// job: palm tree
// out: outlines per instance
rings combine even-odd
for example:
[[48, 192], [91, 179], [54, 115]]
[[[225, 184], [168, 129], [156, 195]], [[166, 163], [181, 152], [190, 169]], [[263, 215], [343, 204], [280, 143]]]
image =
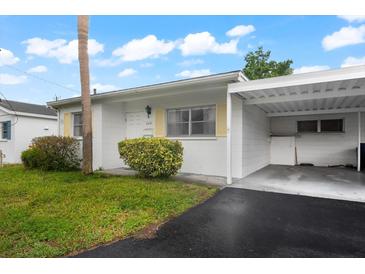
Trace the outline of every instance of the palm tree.
[[90, 92], [89, 79], [89, 68], [88, 45], [88, 16], [78, 16], [78, 55], [80, 67], [81, 91], [82, 103], [83, 137], [83, 157], [82, 170], [84, 174], [90, 174], [93, 172], [92, 163], [92, 129], [91, 106]]

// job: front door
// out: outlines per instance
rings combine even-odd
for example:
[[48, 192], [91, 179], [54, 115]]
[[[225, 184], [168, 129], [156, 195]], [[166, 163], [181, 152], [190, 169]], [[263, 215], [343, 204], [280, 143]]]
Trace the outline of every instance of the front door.
[[271, 140], [271, 164], [286, 165], [295, 165], [296, 160], [295, 159], [295, 137], [291, 136], [289, 137], [272, 137]]
[[137, 138], [142, 137], [149, 137], [153, 136], [153, 133], [151, 117], [148, 118], [146, 113], [144, 112], [127, 112], [126, 115], [126, 135], [127, 139]]
[[139, 137], [143, 137], [144, 133], [145, 125], [146, 125], [145, 118], [146, 115], [145, 112], [129, 112], [127, 113], [126, 114], [126, 135], [127, 139], [137, 138]]

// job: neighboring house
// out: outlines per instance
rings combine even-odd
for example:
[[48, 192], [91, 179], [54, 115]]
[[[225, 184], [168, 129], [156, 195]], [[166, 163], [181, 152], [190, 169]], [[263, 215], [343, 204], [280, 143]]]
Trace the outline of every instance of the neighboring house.
[[31, 104], [21, 102], [6, 100], [0, 100], [0, 149], [5, 156], [4, 161], [6, 163], [18, 163], [21, 161], [20, 156], [23, 150], [27, 149], [34, 137], [52, 135], [58, 135], [57, 126], [57, 112], [47, 106]]
[[[117, 143], [123, 139], [145, 136], [154, 136], [180, 140], [184, 147], [184, 161], [181, 172], [221, 176], [226, 176], [229, 184], [233, 178], [242, 178], [253, 172], [270, 164], [286, 164], [291, 165], [306, 163], [323, 166], [334, 165], [359, 165], [356, 149], [365, 139], [364, 113], [365, 109], [365, 66], [340, 69], [250, 81], [239, 71], [225, 73], [92, 95], [93, 145], [94, 169], [102, 168], [109, 169], [124, 166], [118, 155]], [[59, 131], [65, 135], [81, 138], [81, 102], [79, 97], [50, 102], [47, 104], [59, 110]], [[147, 113], [150, 107], [151, 115]]]

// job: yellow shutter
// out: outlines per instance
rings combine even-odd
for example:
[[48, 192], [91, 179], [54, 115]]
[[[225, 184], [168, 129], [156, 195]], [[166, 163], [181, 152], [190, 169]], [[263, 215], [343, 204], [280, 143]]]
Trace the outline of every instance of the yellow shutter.
[[70, 112], [66, 112], [65, 114], [64, 112], [64, 136], [72, 136], [71, 131], [72, 124], [71, 123], [71, 118], [72, 116]]
[[216, 113], [216, 136], [219, 137], [223, 137], [227, 136], [227, 113], [226, 104], [222, 104], [217, 104]]
[[156, 108], [155, 111], [155, 117], [154, 136], [157, 137], [164, 137], [166, 136], [165, 129], [165, 110], [162, 108]]

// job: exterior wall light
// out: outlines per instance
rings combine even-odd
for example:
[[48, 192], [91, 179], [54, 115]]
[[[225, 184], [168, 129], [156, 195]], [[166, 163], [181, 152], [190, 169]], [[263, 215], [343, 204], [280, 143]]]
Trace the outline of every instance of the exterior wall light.
[[152, 111], [152, 109], [148, 104], [145, 108], [145, 110], [147, 114], [147, 115], [149, 119]]

